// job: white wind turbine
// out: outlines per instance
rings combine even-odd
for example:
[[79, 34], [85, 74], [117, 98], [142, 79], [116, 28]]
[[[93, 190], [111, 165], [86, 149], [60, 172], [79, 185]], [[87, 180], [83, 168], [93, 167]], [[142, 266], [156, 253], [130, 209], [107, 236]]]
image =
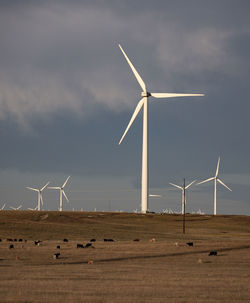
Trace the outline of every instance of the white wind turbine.
[[0, 210], [3, 210], [5, 208], [6, 204], [7, 203], [4, 203]]
[[40, 189], [38, 189], [30, 187], [25, 187], [30, 190], [35, 191], [38, 193], [38, 199], [37, 210], [40, 211], [41, 209], [41, 203], [43, 206], [43, 199], [42, 194], [43, 190], [47, 187], [50, 182], [48, 182]]
[[143, 107], [143, 129], [142, 152], [142, 166], [141, 187], [141, 212], [146, 213], [148, 209], [148, 97], [161, 98], [185, 97], [188, 96], [204, 96], [204, 94], [190, 94], [168, 93], [151, 93], [147, 91], [146, 86], [144, 82], [134, 67], [124, 51], [120, 44], [119, 46], [122, 52], [137, 80], [142, 89], [142, 94], [141, 92], [142, 99], [138, 103], [133, 114], [129, 123], [123, 135], [120, 140], [119, 145], [122, 141], [129, 129], [142, 107]]
[[63, 209], [63, 194], [66, 199], [68, 203], [69, 201], [69, 200], [65, 193], [64, 188], [66, 185], [70, 177], [69, 175], [61, 187], [47, 187], [50, 189], [54, 189], [59, 190], [60, 200], [59, 211], [62, 211]]
[[215, 176], [200, 182], [195, 185], [197, 185], [208, 182], [214, 180], [214, 215], [216, 215], [217, 207], [217, 181], [226, 188], [230, 191], [232, 191], [229, 187], [222, 182], [223, 181], [218, 178], [218, 177], [220, 161], [220, 156], [218, 159], [216, 171]]
[[19, 205], [19, 206], [15, 208], [16, 207], [11, 207], [10, 205], [10, 208], [14, 210], [18, 210], [21, 209], [22, 205]]
[[[172, 183], [168, 183], [171, 185], [181, 190], [182, 192], [182, 214], [184, 214], [184, 205], [186, 205], [186, 197], [184, 191], [188, 189], [196, 180], [192, 181], [191, 183], [184, 187], [184, 185], [182, 186], [177, 185]], [[185, 195], [185, 199], [184, 197]]]

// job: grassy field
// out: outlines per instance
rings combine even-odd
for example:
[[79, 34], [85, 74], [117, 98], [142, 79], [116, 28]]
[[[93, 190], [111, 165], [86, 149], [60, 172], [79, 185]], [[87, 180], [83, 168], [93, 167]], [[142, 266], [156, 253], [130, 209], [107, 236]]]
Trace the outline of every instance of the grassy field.
[[[186, 234], [182, 235], [182, 217], [178, 215], [112, 213], [82, 212], [61, 212], [0, 211], [0, 277], [0, 302], [127, 302], [250, 302], [250, 217], [242, 216], [210, 216], [186, 215]], [[87, 244], [91, 238], [95, 238], [94, 247], [76, 249], [76, 243]], [[9, 242], [7, 238], [26, 239], [26, 242]], [[219, 256], [207, 256], [211, 250], [216, 250]], [[61, 253], [59, 259], [53, 259], [53, 254], [57, 252]], [[103, 242], [104, 238], [112, 238], [115, 242]], [[40, 247], [34, 244], [34, 240], [42, 240]], [[191, 241], [195, 245], [190, 247], [186, 243]], [[70, 239], [67, 243], [62, 242], [64, 238]], [[14, 249], [9, 249], [10, 244], [14, 244]]]

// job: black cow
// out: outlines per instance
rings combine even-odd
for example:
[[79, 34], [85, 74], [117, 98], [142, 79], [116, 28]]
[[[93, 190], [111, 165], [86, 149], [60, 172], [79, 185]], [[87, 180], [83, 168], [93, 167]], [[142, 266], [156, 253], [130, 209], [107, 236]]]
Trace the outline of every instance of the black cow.
[[92, 243], [87, 243], [85, 246], [85, 248], [91, 247], [92, 245]]
[[77, 244], [77, 248], [84, 248], [83, 244]]
[[14, 249], [14, 245], [12, 243], [10, 246], [9, 244], [9, 249]]
[[132, 241], [138, 242], [141, 240], [137, 238]]
[[209, 256], [217, 256], [217, 251], [210, 251], [209, 254]]
[[35, 246], [36, 245], [38, 245], [43, 241], [38, 240], [36, 241], [34, 241]]
[[96, 242], [96, 238], [95, 240], [94, 238], [89, 241], [91, 242]]
[[104, 242], [114, 242], [114, 240], [112, 239], [104, 239]]
[[55, 248], [60, 249], [60, 245], [56, 245], [58, 246]]
[[6, 241], [13, 242], [13, 239], [9, 238], [7, 238]]
[[55, 253], [53, 256], [54, 259], [58, 259], [60, 255], [60, 253]]
[[187, 242], [186, 244], [189, 246], [193, 246], [193, 242]]
[[68, 239], [64, 238], [66, 239], [63, 239], [63, 242], [68, 242]]

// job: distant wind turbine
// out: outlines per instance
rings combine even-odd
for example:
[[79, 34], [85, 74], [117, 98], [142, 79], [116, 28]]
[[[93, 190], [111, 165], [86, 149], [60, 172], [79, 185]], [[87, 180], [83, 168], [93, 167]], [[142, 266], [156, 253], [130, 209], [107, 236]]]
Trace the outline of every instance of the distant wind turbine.
[[43, 199], [42, 194], [43, 190], [47, 187], [50, 182], [48, 182], [40, 189], [38, 189], [30, 187], [25, 187], [30, 190], [35, 191], [38, 193], [38, 199], [37, 210], [40, 211], [41, 209], [41, 203], [43, 206]]
[[19, 206], [15, 208], [16, 207], [11, 207], [10, 205], [10, 208], [14, 210], [18, 210], [21, 209], [22, 205], [19, 205]]
[[137, 80], [142, 89], [142, 94], [141, 92], [142, 99], [138, 103], [133, 114], [129, 123], [123, 135], [120, 140], [119, 145], [122, 141], [136, 117], [140, 111], [143, 106], [143, 132], [142, 153], [142, 165], [141, 188], [141, 212], [145, 214], [148, 210], [148, 97], [161, 98], [185, 97], [188, 96], [204, 96], [204, 94], [190, 94], [168, 93], [151, 93], [147, 91], [146, 86], [144, 82], [120, 45], [119, 46], [122, 52]]
[[0, 209], [3, 210], [5, 208], [6, 204], [3, 204], [2, 208]]
[[65, 181], [61, 187], [47, 187], [50, 189], [54, 189], [59, 190], [60, 200], [59, 211], [62, 211], [63, 209], [63, 194], [66, 199], [68, 203], [69, 201], [69, 200], [65, 193], [64, 188], [66, 185], [70, 177], [69, 175], [68, 177]]
[[184, 214], [184, 208], [186, 204], [186, 196], [184, 199], [184, 190], [187, 190], [196, 180], [192, 181], [191, 183], [184, 187], [184, 185], [182, 186], [177, 185], [172, 183], [168, 183], [171, 185], [181, 190], [182, 192], [182, 214]]
[[200, 182], [195, 185], [197, 185], [208, 182], [214, 180], [214, 215], [216, 215], [217, 209], [217, 181], [226, 188], [230, 191], [232, 191], [231, 189], [218, 178], [219, 169], [220, 161], [220, 156], [218, 159], [216, 171], [215, 176]]
[[38, 209], [38, 206], [34, 207], [36, 208], [28, 208], [28, 210], [34, 211]]

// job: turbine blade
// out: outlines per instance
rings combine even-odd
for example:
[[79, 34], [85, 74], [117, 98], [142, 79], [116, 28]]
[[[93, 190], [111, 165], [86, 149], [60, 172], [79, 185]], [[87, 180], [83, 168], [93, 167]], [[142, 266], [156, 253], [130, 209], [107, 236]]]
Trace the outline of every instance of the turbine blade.
[[184, 189], [180, 186], [172, 183], [168, 183], [171, 185], [179, 189], [183, 190]]
[[150, 93], [151, 96], [155, 98], [168, 98], [181, 97], [196, 96], [204, 96], [204, 94], [190, 94], [174, 93]]
[[11, 209], [16, 210], [16, 208], [10, 206]]
[[152, 194], [150, 194], [149, 197], [154, 197], [158, 198], [162, 197], [162, 195]]
[[64, 188], [68, 181], [70, 177], [69, 175], [62, 186], [62, 188]]
[[4, 204], [1, 209], [2, 210], [5, 208], [6, 204]]
[[19, 210], [22, 206], [23, 205], [19, 205], [16, 209], [17, 210]]
[[144, 99], [146, 98], [142, 98], [137, 105], [129, 123], [124, 133], [119, 142], [119, 146], [123, 140], [123, 139], [128, 131], [130, 127], [135, 119], [140, 110], [144, 104]]
[[232, 191], [230, 188], [219, 179], [217, 177], [217, 181], [230, 191]]
[[218, 159], [216, 171], [215, 177], [219, 176], [218, 175], [220, 162], [220, 156]]
[[42, 191], [47, 187], [50, 182], [48, 182], [39, 190]]
[[68, 203], [69, 201], [69, 200], [65, 192], [64, 191], [63, 189], [62, 192], [67, 201]]
[[205, 183], [215, 179], [215, 177], [213, 177], [208, 179], [207, 179], [196, 184], [197, 185]]
[[131, 62], [127, 56], [125, 52], [122, 48], [120, 44], [119, 43], [119, 48], [120, 48], [123, 54], [127, 61], [135, 76], [143, 91], [144, 92], [146, 92], [146, 86], [144, 82], [140, 76]]
[[48, 189], [55, 189], [60, 190], [62, 188], [58, 187], [48, 187]]
[[30, 187], [26, 187], [27, 189], [32, 190], [38, 192], [39, 192], [39, 189], [32, 188]]
[[195, 180], [193, 181], [184, 188], [187, 189], [197, 180]]

